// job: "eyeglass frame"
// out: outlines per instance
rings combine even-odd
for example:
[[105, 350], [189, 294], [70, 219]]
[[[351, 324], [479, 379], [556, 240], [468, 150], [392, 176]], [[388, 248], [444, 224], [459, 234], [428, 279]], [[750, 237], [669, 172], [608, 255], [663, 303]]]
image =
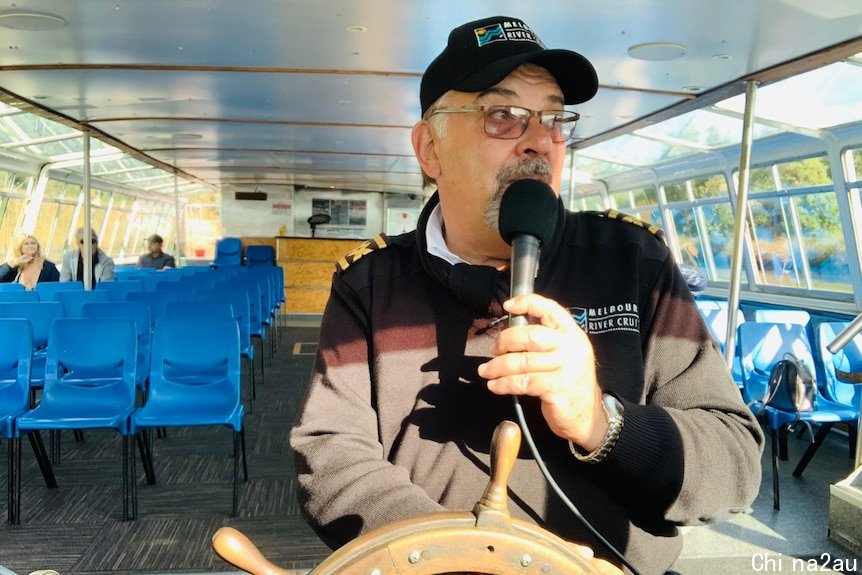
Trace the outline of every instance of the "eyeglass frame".
[[[92, 238], [91, 240], [91, 244], [95, 244], [99, 241], [95, 238]], [[84, 243], [85, 243], [83, 239], [77, 241], [79, 245], [84, 245]]]
[[[547, 130], [554, 143], [566, 143], [574, 140], [574, 129], [580, 118], [580, 114], [573, 111], [562, 109], [536, 111], [525, 107], [512, 105], [471, 105], [456, 107], [441, 107], [434, 110], [429, 114], [429, 118], [439, 113], [458, 113], [483, 112], [483, 129], [486, 135], [499, 139], [510, 140], [520, 138], [526, 131], [532, 118], [537, 117], [541, 126]], [[489, 112], [496, 109], [507, 109], [511, 115], [521, 121], [521, 131], [518, 135], [509, 137], [490, 133], [487, 127]], [[553, 120], [549, 126], [543, 122], [542, 116], [548, 114], [565, 115], [559, 124], [572, 122], [571, 132], [569, 136], [558, 141], [553, 138], [552, 126], [557, 120]], [[521, 116], [512, 113], [513, 109], [529, 113]]]

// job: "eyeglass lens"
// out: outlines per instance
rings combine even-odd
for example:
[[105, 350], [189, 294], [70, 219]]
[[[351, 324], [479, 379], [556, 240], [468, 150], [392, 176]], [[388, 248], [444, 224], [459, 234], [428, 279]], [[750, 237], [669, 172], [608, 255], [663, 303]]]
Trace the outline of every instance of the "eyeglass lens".
[[533, 112], [527, 109], [509, 106], [491, 106], [485, 109], [485, 130], [487, 134], [497, 138], [512, 139], [519, 138], [526, 130], [532, 115], [538, 115], [541, 123], [548, 131], [554, 143], [565, 142], [572, 138], [577, 118], [574, 114], [569, 115], [562, 112]]

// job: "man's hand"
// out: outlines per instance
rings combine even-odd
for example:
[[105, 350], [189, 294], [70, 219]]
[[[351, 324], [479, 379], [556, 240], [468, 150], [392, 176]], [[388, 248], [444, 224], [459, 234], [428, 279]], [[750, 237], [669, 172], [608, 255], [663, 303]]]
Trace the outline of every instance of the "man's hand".
[[528, 315], [539, 323], [524, 326], [508, 328], [499, 335], [492, 349], [494, 359], [479, 366], [478, 372], [481, 377], [488, 379], [488, 389], [497, 395], [526, 395], [538, 397], [542, 403], [542, 413], [552, 431], [559, 436], [571, 441], [587, 451], [593, 451], [600, 443], [609, 427], [601, 406], [601, 391], [597, 384], [593, 349], [586, 335], [575, 322], [570, 313], [554, 301], [536, 294], [528, 294], [511, 299], [504, 304], [504, 310], [513, 315]]

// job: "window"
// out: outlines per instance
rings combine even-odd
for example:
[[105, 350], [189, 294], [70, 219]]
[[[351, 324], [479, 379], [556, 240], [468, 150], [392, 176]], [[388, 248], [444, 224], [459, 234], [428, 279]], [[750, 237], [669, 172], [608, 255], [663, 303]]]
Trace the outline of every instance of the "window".
[[658, 207], [658, 200], [656, 188], [649, 186], [611, 194], [611, 204], [616, 209], [644, 221], [660, 227], [664, 227]]
[[752, 191], [747, 208], [747, 218], [753, 234], [751, 241], [751, 257], [757, 284], [767, 286], [820, 290], [849, 293], [851, 289], [850, 271], [829, 164], [825, 157], [815, 157], [759, 168], [752, 171]]

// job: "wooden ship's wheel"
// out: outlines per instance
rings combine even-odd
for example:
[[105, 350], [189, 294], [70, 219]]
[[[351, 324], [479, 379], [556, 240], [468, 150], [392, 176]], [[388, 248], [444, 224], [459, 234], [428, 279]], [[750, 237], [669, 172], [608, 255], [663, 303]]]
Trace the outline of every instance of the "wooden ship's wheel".
[[[311, 571], [309, 575], [435, 575], [460, 574], [483, 575], [588, 575], [620, 572], [609, 564], [583, 555], [583, 549], [569, 543], [539, 526], [509, 517], [507, 483], [520, 446], [521, 432], [519, 427], [511, 421], [504, 421], [495, 429], [491, 449], [491, 478], [482, 496], [471, 512], [442, 512], [393, 523], [361, 536], [340, 548]], [[213, 549], [226, 561], [254, 575], [299, 575], [299, 572], [280, 568], [270, 563], [248, 539], [235, 529], [226, 527], [216, 532], [213, 538]]]

